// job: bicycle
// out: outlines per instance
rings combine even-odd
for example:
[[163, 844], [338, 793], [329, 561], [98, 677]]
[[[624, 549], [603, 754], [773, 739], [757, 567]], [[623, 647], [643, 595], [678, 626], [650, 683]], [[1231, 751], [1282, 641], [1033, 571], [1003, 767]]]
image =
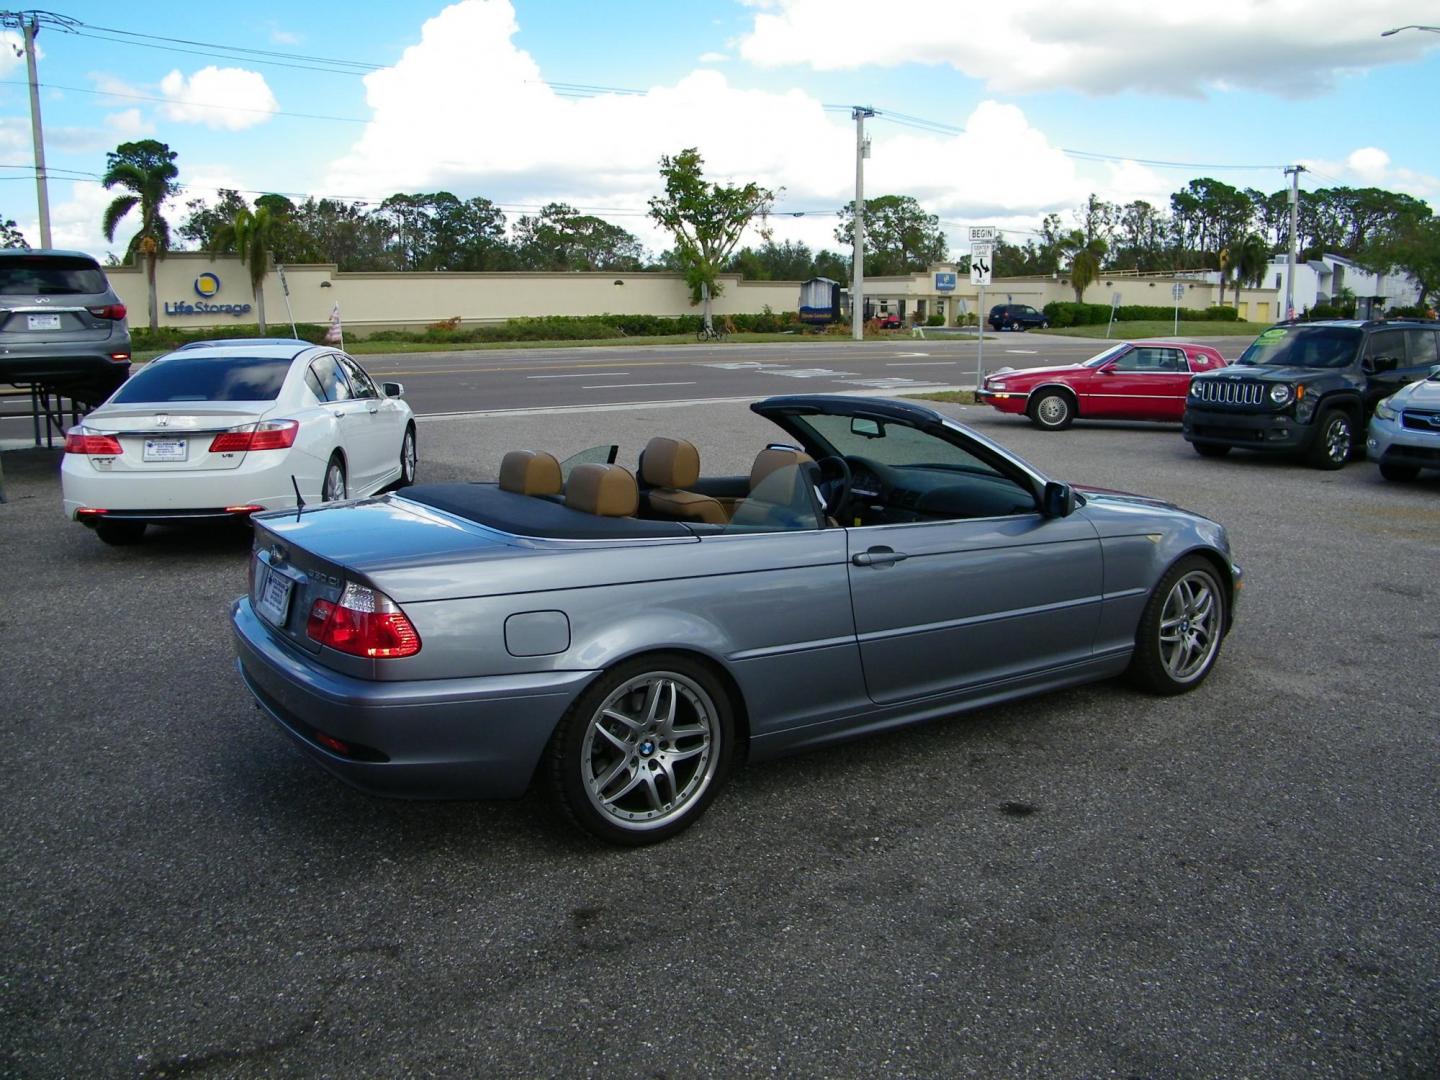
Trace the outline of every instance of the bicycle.
[[696, 338], [697, 342], [704, 342], [708, 340], [723, 341], [728, 337], [728, 334], [723, 328], [712, 325], [708, 327], [702, 324], [697, 331]]

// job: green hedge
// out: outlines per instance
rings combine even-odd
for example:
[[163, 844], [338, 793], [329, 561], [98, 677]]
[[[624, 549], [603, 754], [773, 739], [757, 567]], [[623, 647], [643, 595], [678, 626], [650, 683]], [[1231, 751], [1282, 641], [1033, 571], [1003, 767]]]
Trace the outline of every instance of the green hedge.
[[[435, 325], [422, 331], [382, 330], [369, 334], [366, 340], [384, 342], [453, 343], [547, 340], [601, 340], [628, 337], [646, 337], [694, 334], [703, 323], [700, 314], [665, 317], [641, 314], [619, 315], [606, 314], [598, 316], [558, 316], [512, 319], [503, 323], [450, 327]], [[727, 316], [739, 332], [777, 332], [799, 327], [795, 313], [760, 312]], [[726, 317], [716, 316], [714, 321], [721, 326]]]
[[[1042, 309], [1052, 327], [1063, 327], [1104, 324], [1110, 320], [1111, 307], [1106, 304], [1079, 304], [1072, 302], [1051, 302]], [[1116, 322], [1143, 321], [1160, 321], [1173, 319], [1176, 309], [1172, 306], [1140, 305], [1121, 305], [1116, 311]], [[1227, 306], [1212, 306], [1202, 311], [1181, 308], [1181, 319], [1188, 321], [1236, 321], [1239, 317], [1237, 309]]]
[[[146, 327], [131, 327], [132, 348], [137, 351], [146, 351], [172, 349], [193, 341], [261, 337], [257, 324], [229, 324], [219, 327], [162, 327], [152, 331]], [[327, 327], [319, 324], [296, 323], [295, 331], [301, 339], [317, 344], [323, 342]], [[275, 338], [290, 338], [292, 334], [290, 324], [283, 325], [269, 324], [265, 336]]]

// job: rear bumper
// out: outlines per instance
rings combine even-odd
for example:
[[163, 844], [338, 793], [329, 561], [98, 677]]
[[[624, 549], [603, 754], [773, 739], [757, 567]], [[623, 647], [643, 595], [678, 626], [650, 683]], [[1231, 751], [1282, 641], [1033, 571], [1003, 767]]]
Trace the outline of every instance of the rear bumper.
[[82, 509], [104, 509], [109, 516], [158, 522], [180, 518], [214, 516], [216, 508], [239, 505], [256, 506], [271, 510], [292, 508], [297, 504], [292, 475], [307, 499], [318, 498], [325, 463], [297, 450], [272, 459], [265, 456], [273, 451], [252, 452], [234, 469], [201, 469], [186, 471], [101, 470], [86, 457], [66, 454], [61, 465], [62, 496], [66, 518], [77, 520]]
[[1314, 425], [1299, 423], [1293, 417], [1268, 413], [1245, 413], [1205, 409], [1187, 405], [1183, 418], [1184, 438], [1191, 443], [1202, 442], [1264, 451], [1293, 452], [1306, 449], [1315, 435]]
[[[24, 384], [77, 382], [108, 386], [111, 391], [128, 377], [131, 360], [131, 347], [128, 335], [112, 335], [104, 340], [69, 346], [64, 348], [8, 345], [0, 356], [0, 383]], [[123, 354], [123, 359], [113, 359], [113, 354]]]
[[[231, 609], [238, 670], [258, 704], [307, 757], [347, 783], [370, 794], [406, 798], [505, 798], [523, 795], [560, 718], [596, 673], [588, 670], [424, 681], [369, 681], [336, 673], [278, 640], [253, 611], [247, 598], [240, 598]], [[356, 752], [349, 757], [321, 744], [319, 733], [352, 746]]]

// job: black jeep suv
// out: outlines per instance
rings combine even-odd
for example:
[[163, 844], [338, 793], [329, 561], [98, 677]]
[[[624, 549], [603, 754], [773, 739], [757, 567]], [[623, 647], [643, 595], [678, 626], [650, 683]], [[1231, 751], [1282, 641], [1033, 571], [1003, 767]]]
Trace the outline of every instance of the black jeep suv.
[[1234, 365], [1197, 375], [1191, 382], [1183, 419], [1184, 436], [1202, 456], [1219, 457], [1234, 447], [1301, 454], [1315, 468], [1338, 469], [1363, 448], [1364, 426], [1376, 402], [1410, 382], [1426, 377], [1439, 360], [1436, 323], [1417, 321], [1336, 321], [1279, 324], [1261, 333]]

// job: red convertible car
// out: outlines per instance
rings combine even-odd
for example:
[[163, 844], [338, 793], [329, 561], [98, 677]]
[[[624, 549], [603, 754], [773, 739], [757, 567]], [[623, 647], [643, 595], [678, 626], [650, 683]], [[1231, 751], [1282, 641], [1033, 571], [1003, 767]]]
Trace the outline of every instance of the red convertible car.
[[1165, 341], [1142, 341], [1117, 344], [1080, 364], [1024, 369], [1003, 368], [986, 377], [977, 399], [1005, 413], [1025, 415], [1042, 430], [1062, 430], [1078, 418], [1179, 422], [1182, 418], [1191, 375], [1223, 367], [1228, 363], [1213, 347]]

